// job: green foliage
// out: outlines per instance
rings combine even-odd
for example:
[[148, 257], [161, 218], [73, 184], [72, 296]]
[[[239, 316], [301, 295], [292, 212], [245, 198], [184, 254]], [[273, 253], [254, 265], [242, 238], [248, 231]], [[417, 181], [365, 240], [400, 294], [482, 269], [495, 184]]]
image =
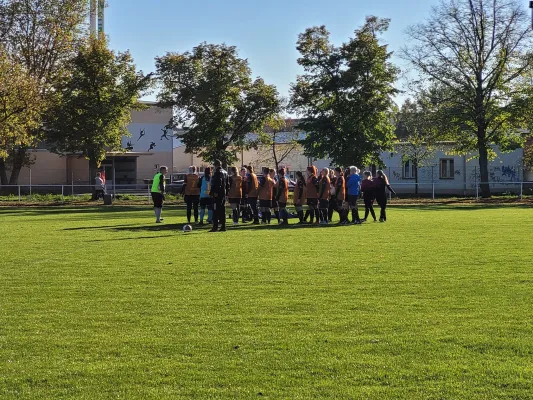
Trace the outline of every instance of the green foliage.
[[162, 89], [158, 97], [162, 107], [176, 107], [176, 117], [171, 123], [172, 127], [183, 128], [176, 136], [185, 144], [187, 153], [196, 153], [206, 161], [211, 162], [217, 159], [228, 165], [237, 160], [236, 152], [248, 144], [248, 134], [262, 131], [266, 121], [281, 110], [276, 87], [265, 84], [261, 77], [253, 81], [247, 60], [239, 58], [236, 47], [202, 43], [191, 52], [177, 53], [169, 53], [156, 59], [156, 66]]
[[524, 148], [524, 154], [523, 159], [524, 167], [531, 169], [533, 169], [533, 142], [532, 144], [526, 145]]
[[[30, 399], [277, 399], [529, 399], [533, 393], [531, 301], [531, 238], [533, 234], [533, 210], [529, 207], [497, 206], [391, 206], [387, 223], [345, 227], [239, 227], [214, 235], [196, 227], [191, 234], [182, 234], [180, 225], [186, 222], [184, 209], [165, 208], [165, 224], [154, 225], [152, 211], [145, 207], [0, 208], [0, 236], [4, 239], [0, 261], [0, 396], [1, 400]], [[347, 246], [344, 242], [329, 247], [315, 246], [327, 237], [360, 238], [363, 243], [379, 237], [380, 245]]]
[[[438, 88], [433, 92], [439, 99], [438, 103], [442, 130], [457, 143], [455, 150], [464, 153], [477, 152], [479, 156], [481, 181], [488, 182], [488, 161], [491, 156], [490, 145], [499, 145], [504, 151], [518, 148], [524, 142], [519, 130], [530, 127], [533, 114], [533, 87], [530, 80], [533, 75], [533, 35], [531, 31], [529, 18], [521, 2], [517, 0], [498, 0], [491, 2], [460, 0], [446, 0], [436, 7], [429, 18], [424, 23], [411, 27], [408, 33], [412, 46], [403, 50], [403, 55], [422, 76], [418, 86], [423, 89]], [[486, 182], [481, 186], [483, 197], [490, 197], [490, 186]]]
[[308, 134], [302, 143], [308, 156], [318, 158], [330, 158], [334, 164], [343, 165], [380, 163], [379, 156], [380, 152], [391, 148], [394, 130], [391, 112], [394, 106], [392, 97], [398, 91], [393, 87], [399, 71], [390, 61], [391, 53], [387, 51], [387, 46], [380, 43], [379, 36], [388, 29], [389, 20], [375, 17], [368, 17], [364, 26], [355, 31], [355, 37], [337, 48], [330, 43], [329, 33], [324, 26], [309, 28], [299, 36], [297, 48], [301, 55], [298, 62], [304, 69], [305, 74], [298, 76], [296, 83], [292, 85], [291, 107], [302, 116], [299, 128]]
[[50, 111], [47, 123], [48, 136], [54, 152], [63, 153], [78, 153], [90, 160], [90, 165], [98, 167], [106, 157], [106, 152], [121, 149], [121, 137], [129, 135], [127, 127], [130, 121], [131, 110], [143, 107], [138, 102], [142, 93], [148, 89], [151, 83], [150, 76], [144, 76], [141, 72], [137, 73], [131, 56], [128, 52], [116, 54], [108, 48], [105, 36], [101, 34], [98, 38], [91, 36], [69, 65], [70, 74], [57, 85], [58, 102]]
[[395, 146], [396, 151], [401, 154], [403, 162], [411, 161], [416, 169], [430, 165], [433, 161], [437, 150], [440, 137], [440, 130], [433, 119], [434, 111], [431, 104], [427, 98], [419, 97], [414, 101], [406, 100], [397, 116], [396, 134], [398, 142]]
[[[21, 168], [31, 162], [26, 149], [35, 145], [44, 139], [42, 130], [35, 127], [35, 122], [41, 120], [43, 115], [55, 100], [55, 83], [65, 75], [65, 64], [75, 53], [85, 33], [84, 24], [87, 14], [87, 0], [1, 0], [0, 5], [0, 46], [14, 64], [21, 70], [16, 73], [26, 82], [25, 88], [17, 93], [19, 97], [23, 92], [36, 92], [34, 100], [39, 102], [38, 109], [33, 105], [28, 105], [24, 123], [16, 122], [19, 127], [25, 126], [25, 134], [18, 130], [15, 140], [7, 141], [3, 154], [8, 153], [8, 157], [0, 158], [0, 176], [3, 182], [7, 178], [6, 169], [12, 169], [9, 184], [17, 184]], [[27, 85], [36, 85], [31, 88]]]

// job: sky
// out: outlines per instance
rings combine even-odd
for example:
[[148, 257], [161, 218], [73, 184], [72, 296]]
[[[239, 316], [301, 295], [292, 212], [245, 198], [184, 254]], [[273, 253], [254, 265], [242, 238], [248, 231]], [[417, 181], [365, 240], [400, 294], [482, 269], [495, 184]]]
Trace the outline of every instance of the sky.
[[[296, 47], [297, 35], [312, 26], [326, 25], [331, 34], [333, 44], [341, 44], [353, 36], [353, 32], [363, 24], [366, 16], [373, 15], [392, 19], [389, 30], [382, 38], [396, 54], [407, 42], [406, 30], [408, 26], [421, 22], [430, 15], [431, 7], [437, 4], [437, 0], [198, 0], [107, 0], [108, 4], [105, 16], [105, 30], [110, 40], [110, 46], [117, 51], [130, 50], [138, 68], [146, 73], [154, 71], [154, 58], [170, 52], [182, 52], [190, 50], [201, 42], [222, 43], [236, 46], [241, 57], [248, 59], [254, 77], [262, 77], [266, 83], [276, 85], [281, 96], [288, 96], [291, 83], [302, 70], [297, 64], [298, 53]], [[407, 64], [395, 54], [392, 60], [404, 71], [408, 70]], [[399, 95], [396, 101], [401, 104], [406, 95]], [[155, 95], [150, 95], [145, 100], [155, 100]], [[404, 88], [400, 82], [398, 89]]]

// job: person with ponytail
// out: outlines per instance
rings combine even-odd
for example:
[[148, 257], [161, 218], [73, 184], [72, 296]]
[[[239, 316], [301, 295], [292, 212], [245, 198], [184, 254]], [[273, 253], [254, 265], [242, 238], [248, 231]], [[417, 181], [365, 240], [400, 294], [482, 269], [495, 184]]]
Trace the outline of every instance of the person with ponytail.
[[262, 219], [263, 224], [270, 224], [271, 220], [272, 197], [273, 193], [274, 182], [271, 178], [269, 174], [269, 168], [263, 168], [263, 176], [260, 178], [258, 190], [260, 210], [261, 211]]
[[363, 194], [363, 198], [365, 207], [365, 215], [363, 221], [366, 222], [369, 214], [369, 212], [372, 216], [375, 223], [377, 221], [375, 212], [373, 208], [373, 204], [375, 197], [375, 184], [372, 179], [372, 175], [370, 171], [365, 171], [363, 174], [363, 179], [361, 185], [361, 190]]
[[311, 225], [316, 217], [316, 224], [320, 223], [320, 215], [318, 207], [318, 199], [319, 181], [317, 175], [317, 169], [313, 166], [307, 167], [306, 198], [310, 220]]
[[211, 175], [211, 167], [206, 167], [204, 171], [204, 176], [200, 178], [198, 182], [198, 186], [200, 189], [200, 220], [199, 225], [204, 225], [204, 220], [206, 208], [208, 210], [208, 214], [207, 223], [211, 224], [213, 216], [212, 199], [210, 195]]
[[324, 167], [321, 172], [321, 177], [319, 183], [319, 206], [320, 224], [324, 225], [328, 224], [328, 210], [331, 190], [330, 186], [329, 169]]
[[278, 172], [278, 181], [276, 184], [277, 188], [276, 195], [277, 196], [276, 200], [279, 210], [281, 221], [278, 223], [281, 225], [287, 225], [289, 224], [288, 220], [289, 216], [286, 208], [288, 199], [289, 189], [289, 183], [285, 175], [286, 173], [285, 168], [280, 168]]
[[256, 225], [260, 223], [259, 221], [257, 204], [258, 200], [258, 187], [259, 187], [257, 175], [254, 172], [253, 166], [247, 166], [248, 175], [246, 187], [247, 191], [247, 202], [251, 209], [253, 219], [253, 223]]
[[238, 225], [240, 213], [240, 206], [242, 195], [242, 177], [238, 173], [237, 167], [231, 167], [229, 180], [230, 188], [228, 197], [229, 201], [232, 211], [232, 217], [234, 225]]
[[395, 191], [391, 188], [388, 178], [382, 170], [377, 170], [377, 176], [375, 180], [375, 194], [377, 203], [380, 207], [380, 222], [386, 222], [387, 218], [386, 214], [387, 200], [387, 188], [392, 194], [396, 195]]
[[297, 181], [295, 186], [293, 198], [294, 204], [299, 220], [299, 224], [304, 224], [304, 217], [303, 206], [306, 201], [306, 181], [301, 171], [296, 172]]
[[332, 197], [335, 201], [335, 208], [339, 214], [340, 221], [339, 224], [347, 224], [347, 213], [344, 208], [344, 204], [346, 199], [346, 183], [344, 178], [343, 173], [341, 168], [337, 167], [335, 170], [335, 189], [334, 196], [332, 193]]

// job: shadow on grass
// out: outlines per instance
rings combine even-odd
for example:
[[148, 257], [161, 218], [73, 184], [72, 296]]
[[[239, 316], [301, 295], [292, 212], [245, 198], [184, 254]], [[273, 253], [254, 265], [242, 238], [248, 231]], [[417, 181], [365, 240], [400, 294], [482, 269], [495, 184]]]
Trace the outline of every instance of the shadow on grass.
[[98, 239], [86, 241], [89, 243], [100, 243], [104, 242], [121, 241], [139, 240], [156, 239], [160, 239], [164, 237], [172, 237], [176, 235], [160, 235], [156, 236], [146, 236], [127, 238], [116, 238]]
[[[514, 203], [503, 204], [470, 203], [459, 204], [455, 203], [445, 204], [398, 204], [390, 203], [387, 208], [391, 208], [397, 210], [431, 211], [477, 211], [491, 209], [516, 208], [529, 209], [533, 208], [533, 204], [512, 204]], [[379, 207], [374, 206], [375, 209], [379, 209]]]
[[[250, 231], [255, 230], [264, 231], [305, 229], [315, 229], [338, 228], [348, 227], [354, 225], [341, 225], [334, 223], [326, 225], [308, 224], [299, 225], [299, 224], [280, 225], [276, 224], [255, 225], [250, 223], [233, 226], [229, 220], [226, 226], [227, 231]], [[123, 225], [125, 226], [116, 226], [104, 228], [111, 231], [120, 232], [128, 231], [129, 232], [154, 232], [177, 231], [182, 231], [186, 223], [182, 223], [180, 224], [161, 224], [155, 225], [133, 226]], [[193, 232], [208, 232], [212, 229], [212, 225], [205, 225], [201, 226], [193, 225]], [[353, 227], [357, 229], [358, 225]]]

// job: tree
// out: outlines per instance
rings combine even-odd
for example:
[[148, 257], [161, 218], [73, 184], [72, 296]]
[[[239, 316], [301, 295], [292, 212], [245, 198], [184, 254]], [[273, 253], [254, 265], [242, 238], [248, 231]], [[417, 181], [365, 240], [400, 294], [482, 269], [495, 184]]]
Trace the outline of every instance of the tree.
[[265, 84], [261, 77], [253, 81], [247, 60], [239, 58], [235, 47], [202, 43], [191, 52], [179, 53], [168, 53], [164, 56], [156, 58], [157, 73], [162, 87], [158, 98], [161, 107], [175, 107], [176, 114], [170, 126], [183, 129], [177, 137], [185, 143], [187, 153], [199, 153], [200, 157], [209, 162], [219, 159], [225, 166], [237, 160], [237, 151], [249, 145], [249, 133], [260, 132], [268, 119], [279, 112], [280, 104], [275, 86]]
[[463, 152], [478, 151], [479, 159], [482, 197], [490, 197], [488, 161], [492, 155], [491, 144], [499, 145], [503, 148], [511, 148], [515, 145], [520, 145], [520, 136], [517, 132], [526, 125], [526, 117], [532, 113], [531, 78], [533, 70], [533, 57], [531, 50], [533, 35], [529, 26], [529, 19], [519, 0], [447, 0], [434, 9], [428, 20], [409, 29], [408, 34], [413, 46], [403, 49], [403, 57], [409, 61], [427, 83], [439, 85], [443, 90], [441, 113], [447, 117], [447, 123], [441, 127], [452, 135], [457, 142], [457, 149]]
[[380, 43], [379, 36], [388, 29], [389, 20], [375, 17], [367, 17], [366, 22], [347, 43], [337, 47], [330, 43], [329, 33], [324, 26], [310, 28], [300, 35], [297, 44], [297, 48], [301, 55], [297, 62], [304, 68], [305, 74], [297, 77], [297, 82], [292, 85], [292, 109], [303, 116], [298, 127], [308, 134], [302, 142], [306, 155], [315, 158], [330, 158], [334, 164], [343, 165], [380, 163], [381, 150], [390, 149], [394, 135], [394, 129], [391, 112], [394, 107], [392, 96], [398, 92], [393, 86], [399, 71], [390, 61], [391, 53], [387, 51], [387, 46]]
[[397, 123], [396, 134], [398, 141], [395, 147], [397, 152], [402, 156], [402, 163], [411, 163], [414, 171], [415, 187], [415, 194], [418, 194], [419, 189], [418, 185], [419, 181], [419, 168], [428, 166], [433, 164], [438, 145], [439, 133], [439, 127], [434, 122], [432, 118], [433, 111], [431, 107], [431, 103], [427, 102], [425, 98], [419, 97], [416, 101], [406, 100], [398, 114]]
[[0, 185], [8, 185], [8, 179], [6, 169], [6, 160], [9, 160], [11, 150], [17, 147], [26, 145], [29, 141], [28, 132], [38, 127], [40, 119], [41, 102], [38, 90], [38, 84], [21, 66], [10, 60], [6, 52], [0, 46]]
[[107, 151], [120, 150], [122, 137], [129, 134], [127, 127], [130, 121], [131, 110], [143, 108], [138, 101], [141, 95], [151, 85], [151, 75], [145, 76], [141, 72], [137, 73], [131, 55], [127, 52], [116, 54], [108, 48], [104, 34], [97, 37], [91, 36], [69, 65], [69, 74], [56, 87], [59, 99], [49, 113], [50, 119], [47, 123], [47, 131], [52, 150], [61, 154], [70, 153], [77, 153], [89, 160], [90, 180], [94, 177], [95, 172], [105, 158]]
[[[0, 45], [14, 63], [20, 66], [37, 85], [41, 110], [41, 115], [45, 112], [54, 98], [53, 86], [55, 81], [65, 73], [64, 64], [75, 53], [77, 46], [85, 34], [84, 25], [87, 13], [87, 2], [83, 0], [0, 0]], [[27, 149], [44, 139], [43, 131], [32, 125], [28, 125], [24, 140], [19, 142], [12, 142], [11, 148], [6, 149], [9, 157], [3, 157], [0, 166], [0, 176], [7, 176], [7, 170], [11, 168], [10, 184], [17, 184], [20, 171], [29, 161]]]
[[261, 134], [257, 148], [258, 152], [258, 157], [256, 161], [263, 164], [274, 164], [277, 172], [283, 163], [296, 153], [301, 147], [299, 142], [301, 133], [294, 125], [294, 120], [290, 119], [286, 119], [278, 115], [270, 121], [262, 134]]

